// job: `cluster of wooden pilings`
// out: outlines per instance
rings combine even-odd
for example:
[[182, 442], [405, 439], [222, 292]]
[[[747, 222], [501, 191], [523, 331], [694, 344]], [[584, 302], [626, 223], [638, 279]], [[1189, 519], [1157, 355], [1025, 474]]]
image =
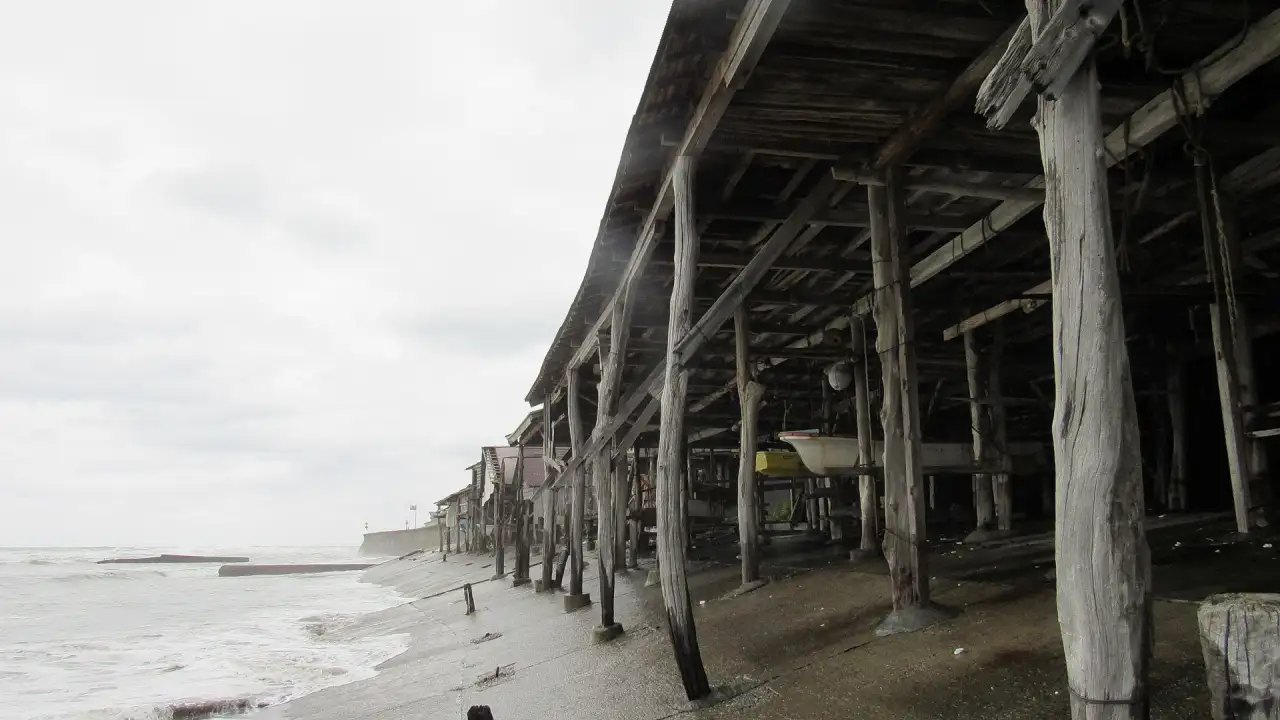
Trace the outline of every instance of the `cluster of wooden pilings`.
[[[873, 456], [872, 436], [884, 439], [879, 457], [856, 480], [860, 523], [857, 558], [885, 556], [893, 605], [878, 632], [909, 632], [943, 621], [954, 612], [931, 602], [925, 532], [926, 496], [923, 417], [913, 288], [941, 274], [1041, 207], [1052, 277], [945, 330], [944, 341], [962, 340], [972, 442], [975, 541], [1012, 530], [1013, 509], [1008, 410], [1002, 373], [1006, 343], [1001, 317], [1047, 307], [1052, 316], [1053, 416], [1051, 431], [1054, 474], [1043, 501], [1054, 517], [1057, 598], [1074, 718], [1142, 718], [1147, 716], [1147, 678], [1151, 644], [1150, 565], [1144, 530], [1144, 480], [1107, 169], [1155, 140], [1280, 52], [1280, 15], [1268, 15], [1131, 115], [1122, 128], [1106, 134], [1093, 47], [1123, 3], [1027, 0], [1027, 15], [961, 71], [944, 93], [915, 111], [854, 168], [840, 156], [752, 246], [753, 253], [707, 308], [699, 310], [695, 290], [700, 265], [699, 162], [722, 117], [761, 59], [790, 2], [749, 0], [681, 138], [663, 140], [672, 151], [626, 264], [610, 270], [617, 283], [553, 377], [540, 379], [541, 417], [509, 439], [518, 446], [516, 518], [506, 518], [506, 502], [496, 502], [495, 572], [505, 573], [504, 527], [516, 528], [516, 582], [528, 581], [532, 510], [523, 496], [524, 448], [540, 436], [546, 478], [532, 499], [542, 519], [540, 592], [563, 588], [566, 611], [593, 604], [582, 580], [590, 514], [597, 529], [599, 640], [622, 633], [614, 611], [615, 573], [636, 565], [641, 533], [641, 474], [652, 480], [658, 572], [672, 650], [689, 699], [704, 697], [712, 690], [701, 658], [688, 582], [689, 495], [688, 446], [698, 438], [685, 421], [725, 393], [737, 393], [737, 520], [743, 588], [760, 585], [761, 515], [755, 457], [770, 368], [786, 352], [811, 351], [811, 340], [841, 335], [853, 361], [849, 376], [861, 459]], [[787, 347], [753, 348], [748, 298], [809, 228], [850, 192], [865, 193], [871, 286], [841, 317]], [[999, 127], [1032, 98], [1043, 176], [1019, 187], [942, 182], [910, 176], [906, 161], [977, 93], [980, 111]], [[1255, 532], [1267, 524], [1268, 486], [1251, 422], [1258, 404], [1247, 311], [1217, 294], [1210, 313], [1234, 511], [1239, 532]], [[626, 373], [637, 295], [657, 245], [673, 239], [663, 358], [638, 375]], [[907, 192], [935, 192], [999, 200], [994, 211], [912, 263]], [[1214, 212], [1203, 212], [1208, 274], [1217, 288], [1230, 286], [1240, 255], [1227, 212], [1211, 197], [1217, 182], [1208, 163], [1196, 165], [1200, 196]], [[1184, 379], [1172, 362], [1165, 393], [1173, 431], [1157, 490], [1162, 508], [1185, 509], [1187, 499]], [[690, 373], [700, 349], [732, 319], [735, 381], [720, 392], [690, 404]], [[839, 490], [819, 478], [805, 492], [810, 523], [823, 516], [822, 499]], [[587, 432], [583, 386], [598, 365], [594, 424]], [[472, 508], [481, 506], [486, 460], [474, 467]], [[468, 546], [483, 548], [482, 521], [468, 527]], [[658, 437], [641, 457], [636, 439], [656, 429]], [[1223, 610], [1205, 622], [1217, 629], [1231, 613]], [[879, 396], [879, 428], [872, 413], [872, 395]], [[564, 403], [563, 424], [552, 410]]]

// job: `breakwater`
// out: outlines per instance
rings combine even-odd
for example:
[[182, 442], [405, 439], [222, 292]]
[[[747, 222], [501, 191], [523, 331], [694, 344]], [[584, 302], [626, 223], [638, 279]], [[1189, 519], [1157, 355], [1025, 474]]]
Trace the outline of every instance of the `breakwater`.
[[363, 570], [373, 566], [373, 563], [331, 563], [327, 564], [265, 564], [249, 565], [245, 564], [225, 565], [219, 568], [219, 577], [229, 577], [301, 574]]
[[433, 522], [419, 528], [365, 533], [359, 551], [360, 556], [399, 556], [417, 550], [435, 550], [440, 546], [439, 525]]
[[150, 564], [173, 563], [248, 563], [251, 558], [236, 556], [208, 556], [165, 554], [156, 556], [131, 558], [111, 558], [98, 561], [96, 564]]

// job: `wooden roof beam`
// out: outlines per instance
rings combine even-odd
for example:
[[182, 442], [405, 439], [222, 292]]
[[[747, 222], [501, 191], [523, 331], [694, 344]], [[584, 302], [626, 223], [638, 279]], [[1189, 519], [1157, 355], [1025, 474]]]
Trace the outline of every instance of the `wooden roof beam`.
[[[744, 202], [713, 208], [698, 214], [703, 218], [765, 223], [782, 223], [794, 212], [795, 205], [774, 207]], [[814, 215], [807, 223], [811, 230], [831, 227], [869, 228], [869, 214], [865, 208], [828, 208]], [[969, 226], [962, 218], [953, 214], [933, 213], [912, 213], [907, 220], [913, 229], [947, 232], [958, 232]]]
[[1020, 107], [1033, 88], [1042, 89], [1041, 93], [1050, 98], [1056, 97], [1088, 57], [1096, 42], [1119, 10], [1124, 0], [1064, 0], [1033, 40], [1030, 19], [1024, 18], [993, 71], [986, 78], [979, 93], [977, 106], [979, 114], [987, 116], [989, 128], [999, 129], [1004, 127]]
[[[1002, 185], [951, 181], [938, 181], [923, 179], [908, 179], [905, 184], [906, 189], [911, 190], [950, 195], [956, 197], [973, 197], [997, 200], [1043, 200], [1043, 190], [1018, 187], [1007, 187]], [[884, 182], [876, 175], [856, 168], [836, 167], [832, 171], [836, 178], [843, 181], [865, 185], [879, 185]], [[920, 227], [909, 222], [909, 226], [915, 228]]]
[[[1280, 55], [1280, 10], [1271, 13], [1253, 25], [1244, 38], [1235, 37], [1209, 56], [1213, 60], [1179, 78], [1187, 106], [1181, 109], [1172, 89], [1161, 93], [1133, 114], [1126, 125], [1107, 136], [1105, 161], [1110, 168], [1176, 126], [1179, 113], [1203, 113], [1211, 99], [1218, 96], [1262, 65]], [[1043, 204], [1041, 200], [1012, 200], [1001, 203], [987, 216], [915, 264], [911, 269], [911, 285], [915, 287], [931, 279], [961, 260]], [[854, 306], [858, 315], [869, 314], [872, 300], [867, 295]], [[1028, 188], [1043, 188], [1043, 176], [1028, 184]]]
[[[697, 157], [703, 151], [738, 89], [742, 87], [762, 55], [790, 4], [790, 0], [749, 0], [731, 35], [729, 44], [716, 67], [672, 157], [688, 156]], [[619, 283], [569, 361], [569, 368], [578, 367], [590, 358], [601, 331], [607, 327], [613, 308], [632, 281], [641, 274], [652, 252], [659, 225], [670, 214], [673, 196], [672, 169], [669, 165], [663, 176], [658, 193], [641, 229], [632, 253], [619, 279]]]
[[[812, 258], [788, 256], [779, 259], [774, 265], [774, 270], [800, 270], [822, 272], [869, 272], [869, 256], [849, 259], [837, 258]], [[698, 268], [712, 267], [737, 269], [747, 267], [753, 255], [746, 253], [706, 253], [698, 255]], [[673, 262], [665, 257], [655, 260], [652, 264], [670, 266]]]
[[904, 124], [878, 149], [869, 165], [871, 170], [878, 171], [904, 163], [943, 123], [946, 117], [972, 95], [995, 66], [1002, 53], [1020, 26], [1016, 25], [1009, 28], [955, 78], [947, 89], [913, 116]]

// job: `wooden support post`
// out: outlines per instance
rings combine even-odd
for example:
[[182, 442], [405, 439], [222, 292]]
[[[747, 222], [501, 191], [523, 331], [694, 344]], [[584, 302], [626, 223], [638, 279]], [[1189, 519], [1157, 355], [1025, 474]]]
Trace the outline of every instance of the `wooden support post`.
[[526, 510], [523, 490], [524, 482], [525, 446], [522, 441], [518, 446], [518, 453], [513, 480], [514, 484], [515, 534], [516, 565], [513, 580], [513, 586], [521, 586], [529, 583], [530, 551], [528, 534], [529, 528], [529, 514]]
[[993, 327], [993, 340], [988, 359], [990, 378], [987, 391], [990, 398], [990, 412], [993, 440], [990, 457], [998, 463], [1002, 470], [991, 475], [991, 484], [994, 497], [997, 530], [1004, 535], [1012, 532], [1012, 489], [1008, 468], [1011, 461], [1008, 451], [1007, 411], [1002, 392], [1001, 363], [1004, 345], [1004, 331], [1002, 322], [996, 322]]
[[[569, 574], [569, 588], [564, 600], [566, 610], [581, 608], [589, 603], [591, 598], [583, 593], [583, 537], [585, 518], [586, 486], [586, 465], [580, 464], [571, 479], [571, 488], [569, 501], [570, 515], [567, 525], [567, 535]], [[584, 434], [580, 409], [579, 372], [578, 368], [570, 368], [567, 373], [566, 384], [567, 411], [570, 435], [571, 451], [576, 458], [583, 450]]]
[[1197, 188], [1201, 196], [1201, 207], [1209, 210], [1201, 219], [1202, 233], [1209, 273], [1219, 300], [1209, 307], [1228, 465], [1238, 532], [1245, 533], [1267, 526], [1267, 489], [1261, 475], [1265, 468], [1265, 454], [1247, 434], [1249, 408], [1257, 403], [1252, 352], [1252, 341], [1246, 306], [1234, 296], [1233, 283], [1244, 275], [1237, 229], [1233, 212], [1226, 204], [1230, 201], [1218, 192], [1218, 182], [1206, 157], [1198, 155], [1196, 159]]
[[[852, 341], [852, 354], [856, 361], [854, 371], [855, 413], [859, 452], [859, 464], [869, 467], [873, 460], [873, 448], [867, 354], [864, 319], [854, 316], [850, 326], [850, 333]], [[867, 474], [859, 476], [859, 494], [861, 525], [860, 548], [851, 552], [850, 559], [855, 561], [880, 556], [878, 493], [874, 475]]]
[[1170, 431], [1170, 443], [1169, 476], [1166, 506], [1170, 511], [1185, 511], [1187, 507], [1187, 464], [1185, 434], [1186, 430], [1185, 395], [1183, 379], [1184, 370], [1182, 360], [1175, 346], [1170, 342], [1167, 354], [1168, 365], [1167, 374], [1167, 402]]
[[759, 538], [761, 527], [758, 523], [757, 488], [755, 461], [758, 430], [759, 411], [766, 387], [757, 381], [754, 366], [750, 361], [748, 316], [745, 308], [740, 307], [735, 311], [734, 320], [738, 392], [740, 408], [740, 434], [738, 480], [738, 516], [742, 587], [748, 590], [760, 586], [759, 567], [760, 559]]
[[465, 609], [465, 614], [470, 615], [475, 613], [475, 607], [472, 586], [469, 582], [463, 585], [463, 590]]
[[632, 465], [630, 455], [625, 448], [620, 451], [614, 450], [612, 478], [614, 482], [613, 500], [614, 518], [614, 572], [625, 571], [626, 567], [625, 563], [628, 533], [627, 514], [631, 485], [630, 474]]
[[493, 467], [495, 472], [493, 501], [494, 509], [494, 579], [505, 576], [505, 519], [504, 509], [506, 497], [505, 470], [499, 459]]
[[[841, 479], [837, 477], [828, 477], [823, 480], [825, 485], [829, 492], [822, 502], [825, 510], [825, 524], [829, 539], [832, 544], [838, 544], [844, 541], [842, 519], [833, 511], [842, 505]], [[822, 392], [822, 424], [824, 434], [834, 434], [834, 393], [829, 381], [825, 377], [821, 380]]]
[[673, 171], [675, 226], [675, 267], [669, 314], [667, 359], [660, 411], [657, 496], [658, 566], [670, 640], [687, 697], [692, 700], [709, 695], [710, 686], [700, 654], [687, 578], [686, 542], [687, 538], [684, 492], [679, 478], [683, 472], [684, 416], [687, 399], [688, 369], [675, 363], [675, 351], [692, 325], [693, 300], [699, 241], [696, 233], [693, 190], [694, 160], [681, 155], [676, 159]]
[[[1045, 169], [1044, 220], [1050, 247], [1053, 291], [1052, 313], [1056, 400], [1052, 429], [1057, 483], [1055, 541], [1058, 617], [1062, 632], [1073, 720], [1136, 720], [1148, 717], [1147, 681], [1150, 652], [1150, 560], [1143, 527], [1144, 504], [1138, 424], [1126, 345], [1118, 271], [1112, 235], [1097, 70], [1090, 57], [1054, 100], [1040, 99], [1035, 123]], [[1027, 0], [1034, 38], [1064, 0]]]
[[552, 413], [550, 394], [546, 396], [543, 407], [542, 429], [543, 439], [543, 454], [545, 470], [544, 486], [542, 490], [543, 507], [542, 560], [541, 579], [535, 586], [535, 590], [542, 592], [550, 591], [554, 586], [552, 568], [555, 552], [555, 544], [556, 508], [555, 499], [557, 491], [555, 485], [558, 478], [552, 474], [554, 470], [547, 460], [555, 460], [554, 428], [555, 419]]
[[[971, 428], [973, 440], [973, 457], [975, 462], [981, 465], [990, 460], [991, 455], [989, 447], [992, 436], [989, 411], [985, 405], [989, 394], [988, 375], [985, 360], [978, 348], [974, 331], [966, 331], [963, 337], [970, 400], [969, 404]], [[992, 539], [995, 526], [994, 500], [990, 475], [982, 472], [973, 473], [972, 482], [976, 519], [975, 530], [965, 538], [966, 542], [982, 542]]]
[[868, 187], [871, 228], [871, 246], [876, 303], [877, 351], [880, 357], [884, 386], [884, 399], [881, 416], [884, 433], [883, 467], [886, 490], [886, 530], [885, 551], [889, 566], [893, 611], [876, 629], [877, 636], [918, 630], [944, 620], [951, 614], [930, 602], [927, 563], [921, 451], [921, 429], [914, 341], [914, 322], [906, 253], [906, 234], [900, 167], [887, 169], [884, 186]]
[[809, 533], [816, 533], [819, 531], [818, 520], [818, 499], [816, 496], [817, 484], [817, 480], [813, 478], [807, 478], [804, 482], [806, 517]]
[[641, 541], [640, 512], [642, 508], [640, 478], [641, 452], [638, 447], [635, 451], [628, 475], [630, 486], [628, 491], [629, 501], [629, 516], [628, 525], [630, 540], [627, 551], [626, 568], [631, 569], [638, 569], [639, 549]]
[[[616, 472], [612, 442], [601, 448], [596, 454], [593, 475], [596, 481], [597, 517], [599, 539], [597, 559], [601, 617], [601, 626], [595, 629], [595, 638], [599, 643], [622, 635], [623, 627], [614, 620], [614, 607], [615, 573], [622, 554], [618, 549], [618, 536], [622, 527], [614, 497], [622, 494], [620, 487], [626, 481]], [[601, 370], [598, 392], [596, 427], [605, 427], [611, 422], [616, 411], [621, 380], [623, 362], [626, 357], [630, 328], [631, 291], [627, 289], [614, 304], [609, 336], [598, 341]]]
[[1198, 609], [1198, 623], [1211, 700], [1211, 717], [1215, 720], [1274, 720], [1280, 705], [1280, 667], [1275, 660], [1280, 654], [1280, 594], [1228, 594], [1210, 596]]

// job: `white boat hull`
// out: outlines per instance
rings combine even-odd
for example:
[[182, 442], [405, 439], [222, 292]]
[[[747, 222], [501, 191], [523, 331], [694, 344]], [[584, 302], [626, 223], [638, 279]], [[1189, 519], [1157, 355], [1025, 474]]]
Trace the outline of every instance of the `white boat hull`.
[[[860, 458], [857, 437], [823, 436], [807, 433], [780, 433], [778, 438], [794, 447], [806, 467], [817, 476], [857, 475], [882, 466], [884, 446], [882, 441], [872, 441], [871, 458]], [[925, 473], [968, 473], [985, 470], [1002, 470], [1014, 474], [1024, 473], [1044, 466], [1044, 447], [1038, 443], [1014, 443], [1010, 445], [1011, 462], [1006, 468], [979, 467], [974, 464], [971, 443], [923, 443], [922, 451]]]

